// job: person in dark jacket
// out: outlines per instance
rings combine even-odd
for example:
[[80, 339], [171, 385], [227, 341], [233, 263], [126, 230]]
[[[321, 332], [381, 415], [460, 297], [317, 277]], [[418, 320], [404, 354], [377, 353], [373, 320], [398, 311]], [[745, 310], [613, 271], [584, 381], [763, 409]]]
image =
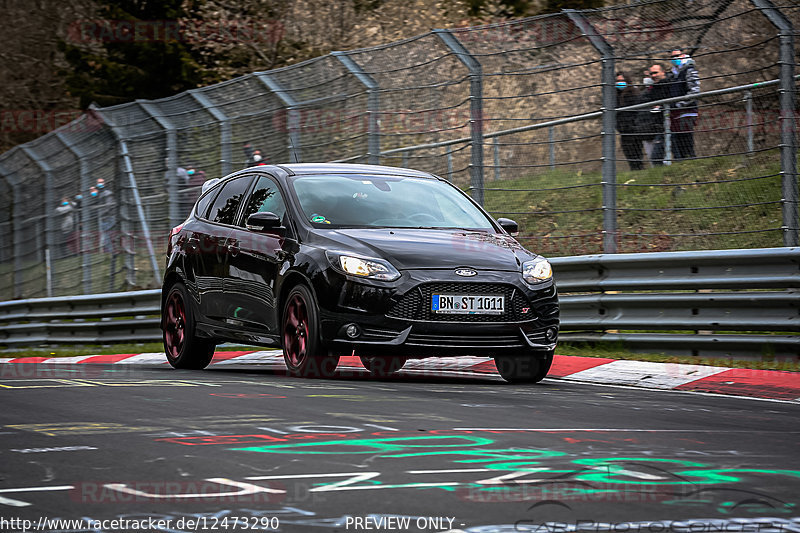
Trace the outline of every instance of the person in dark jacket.
[[[631, 111], [616, 112], [616, 127], [620, 134], [620, 145], [631, 170], [641, 170], [643, 166], [643, 157], [642, 140], [637, 131], [637, 117], [641, 112], [635, 110]], [[640, 103], [639, 91], [632, 83], [631, 79], [626, 73], [618, 72], [616, 77], [617, 99], [617, 107], [625, 107]]]
[[698, 102], [690, 97], [700, 93], [700, 85], [699, 74], [694, 60], [681, 50], [677, 49], [672, 51], [671, 58], [672, 66], [674, 96], [688, 96], [683, 100], [675, 103], [670, 107], [674, 110], [671, 114], [671, 128], [674, 133], [673, 153], [676, 160], [686, 159], [695, 157], [693, 134], [698, 115]]
[[[674, 89], [672, 77], [664, 68], [661, 64], [653, 64], [650, 69], [650, 76], [654, 82], [646, 93], [644, 101], [655, 101], [670, 98], [674, 96]], [[651, 161], [654, 166], [662, 166], [666, 155], [665, 146], [664, 123], [663, 105], [655, 105], [650, 111], [650, 126], [655, 134], [653, 140], [653, 149], [651, 157]]]

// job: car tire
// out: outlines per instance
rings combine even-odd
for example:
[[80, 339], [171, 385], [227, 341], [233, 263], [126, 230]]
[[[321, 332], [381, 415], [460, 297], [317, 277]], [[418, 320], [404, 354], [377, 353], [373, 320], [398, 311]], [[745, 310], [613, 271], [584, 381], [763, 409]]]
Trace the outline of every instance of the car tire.
[[386, 357], [370, 356], [360, 356], [361, 363], [373, 376], [380, 377], [386, 377], [399, 371], [407, 361], [407, 357], [397, 356]]
[[549, 371], [553, 360], [553, 352], [546, 352], [542, 354], [537, 354], [530, 356], [495, 356], [495, 365], [499, 373], [503, 379], [510, 383], [537, 383], [544, 379]]
[[163, 312], [163, 342], [167, 359], [171, 366], [178, 369], [202, 369], [208, 366], [214, 355], [216, 344], [213, 340], [199, 338], [196, 334], [195, 327], [196, 325], [184, 283], [178, 282], [170, 287], [166, 297]]
[[302, 377], [331, 377], [335, 372], [339, 359], [339, 355], [329, 355], [320, 337], [319, 313], [315, 299], [310, 290], [305, 285], [298, 285], [291, 289], [284, 303], [281, 321], [281, 338], [285, 361], [290, 374]]

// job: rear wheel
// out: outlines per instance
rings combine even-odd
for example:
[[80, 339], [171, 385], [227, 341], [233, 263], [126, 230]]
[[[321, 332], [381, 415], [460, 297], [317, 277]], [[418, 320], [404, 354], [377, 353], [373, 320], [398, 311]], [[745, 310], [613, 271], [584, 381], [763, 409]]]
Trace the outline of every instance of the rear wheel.
[[373, 375], [379, 377], [386, 377], [400, 370], [406, 362], [407, 358], [399, 356], [383, 357], [360, 356], [361, 364]]
[[186, 369], [203, 369], [210, 363], [214, 355], [215, 345], [214, 341], [197, 337], [195, 330], [195, 322], [191, 308], [188, 304], [187, 292], [183, 283], [178, 282], [171, 286], [167, 294], [163, 311], [163, 343], [168, 361], [173, 368]]
[[535, 383], [539, 382], [545, 378], [552, 364], [553, 358], [553, 351], [538, 354], [525, 356], [495, 356], [495, 365], [501, 377], [510, 383]]
[[306, 377], [329, 377], [333, 375], [339, 360], [339, 355], [328, 355], [320, 337], [320, 330], [318, 312], [314, 297], [309, 289], [301, 284], [291, 289], [286, 300], [282, 317], [282, 342], [285, 362], [290, 373], [297, 376]]

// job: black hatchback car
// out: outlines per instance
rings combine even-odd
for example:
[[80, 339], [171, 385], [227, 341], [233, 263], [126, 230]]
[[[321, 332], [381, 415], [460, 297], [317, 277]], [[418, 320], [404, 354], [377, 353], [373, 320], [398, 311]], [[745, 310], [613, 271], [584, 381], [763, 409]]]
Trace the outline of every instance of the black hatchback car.
[[527, 250], [512, 237], [518, 225], [509, 219], [495, 220], [454, 185], [429, 173], [393, 167], [337, 164], [294, 164], [253, 167], [227, 176], [203, 191], [187, 220], [170, 233], [162, 295], [162, 330], [168, 363], [177, 368], [204, 368], [210, 363], [217, 343], [224, 341], [282, 347], [289, 372], [301, 376], [330, 376], [342, 355], [356, 354], [371, 373], [384, 376], [400, 369], [408, 358], [467, 355], [492, 356], [502, 377], [511, 382], [538, 382], [546, 376], [552, 361], [559, 329], [559, 306], [549, 261]]

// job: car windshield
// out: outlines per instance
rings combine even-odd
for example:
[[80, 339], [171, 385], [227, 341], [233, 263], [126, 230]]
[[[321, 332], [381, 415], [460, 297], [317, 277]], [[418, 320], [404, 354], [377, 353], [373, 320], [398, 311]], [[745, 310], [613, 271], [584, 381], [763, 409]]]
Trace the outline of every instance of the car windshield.
[[306, 219], [317, 227], [459, 228], [464, 229], [493, 230], [492, 223], [480, 210], [452, 186], [442, 181], [425, 178], [365, 175], [316, 175], [297, 177], [291, 182]]

